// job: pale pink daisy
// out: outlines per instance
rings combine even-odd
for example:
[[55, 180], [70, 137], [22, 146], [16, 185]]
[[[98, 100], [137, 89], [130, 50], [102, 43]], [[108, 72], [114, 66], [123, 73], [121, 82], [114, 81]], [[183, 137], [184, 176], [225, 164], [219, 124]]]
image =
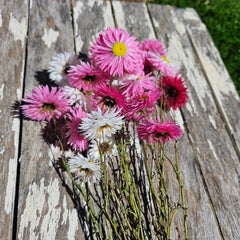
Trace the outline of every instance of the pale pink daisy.
[[128, 111], [126, 115], [127, 116], [126, 120], [134, 119], [137, 121], [142, 120], [140, 119], [146, 118], [154, 111], [158, 100], [162, 94], [162, 92], [157, 90], [153, 91], [140, 93], [128, 100]]
[[127, 105], [125, 100], [125, 96], [119, 92], [116, 88], [116, 87], [109, 86], [102, 84], [92, 90], [93, 91], [95, 95], [93, 95], [94, 104], [96, 107], [100, 107], [102, 110], [104, 112], [109, 109], [114, 108], [119, 109], [123, 115], [127, 110]]
[[169, 76], [175, 76], [173, 75], [177, 74], [177, 66], [176, 66], [169, 61], [164, 55], [161, 55], [155, 52], [149, 51], [146, 57], [146, 59], [153, 67], [163, 73]]
[[101, 83], [107, 83], [107, 82], [110, 78], [111, 77], [99, 69], [87, 62], [81, 62], [81, 64], [80, 65], [72, 66], [71, 67], [68, 72], [68, 78], [69, 84], [73, 87], [77, 88], [80, 90], [86, 91], [90, 91], [94, 88], [93, 87], [98, 85]]
[[151, 72], [153, 73], [155, 69], [159, 70], [167, 75], [174, 75], [177, 73], [177, 69], [166, 57], [166, 49], [163, 43], [159, 40], [145, 39], [140, 45], [140, 49], [143, 50], [144, 60], [144, 67], [145, 73], [149, 73]]
[[178, 125], [173, 121], [165, 122], [161, 122], [161, 121], [160, 117], [157, 117], [157, 120], [153, 119], [149, 120], [150, 119], [145, 119], [143, 122], [139, 123], [137, 131], [138, 131], [138, 135], [141, 140], [145, 140], [149, 143], [153, 143], [157, 142], [159, 143], [168, 142], [172, 140], [176, 140], [178, 138], [182, 136], [182, 132], [179, 125]]
[[80, 151], [85, 151], [88, 145], [88, 140], [86, 136], [79, 131], [79, 124], [81, 124], [82, 120], [80, 119], [85, 118], [87, 118], [87, 115], [82, 109], [80, 105], [74, 112], [73, 110], [68, 114], [68, 118], [69, 120], [66, 125], [69, 130], [67, 131], [66, 136], [69, 137], [68, 143], [75, 151], [79, 150]]
[[160, 40], [156, 39], [155, 40], [151, 39], [146, 39], [142, 42], [141, 42], [140, 46], [139, 46], [141, 50], [148, 52], [148, 51], [152, 51], [164, 56], [166, 56], [166, 49], [164, 45]]
[[98, 65], [100, 69], [107, 72], [111, 75], [117, 75], [122, 76], [124, 72], [130, 73], [135, 71], [138, 66], [140, 62], [141, 56], [137, 41], [134, 39], [137, 39], [133, 36], [130, 37], [129, 33], [124, 30], [120, 28], [107, 28], [104, 33], [100, 33], [99, 37], [98, 37], [93, 45], [90, 49], [91, 54], [90, 57], [96, 65]]
[[27, 117], [33, 120], [41, 121], [45, 120], [49, 121], [53, 118], [57, 119], [64, 115], [69, 109], [69, 106], [68, 101], [65, 97], [63, 90], [61, 89], [58, 90], [57, 87], [52, 87], [51, 91], [48, 86], [38, 86], [33, 89], [31, 94], [26, 94], [27, 98], [21, 100], [28, 104], [21, 105], [21, 109], [23, 110], [23, 114]]
[[167, 109], [171, 108], [174, 110], [181, 107], [186, 103], [188, 99], [188, 94], [187, 96], [188, 91], [184, 84], [184, 81], [181, 76], [175, 75], [175, 77], [167, 76], [162, 76], [162, 77], [159, 83], [159, 87], [163, 90], [164, 94], [163, 103], [164, 108]]
[[148, 75], [144, 75], [137, 77], [133, 75], [132, 78], [127, 78], [123, 79], [120, 88], [123, 90], [121, 91], [124, 95], [129, 96], [133, 96], [137, 94], [142, 93], [146, 90], [151, 91], [156, 89], [156, 79], [155, 77], [150, 75], [151, 74], [146, 74]]

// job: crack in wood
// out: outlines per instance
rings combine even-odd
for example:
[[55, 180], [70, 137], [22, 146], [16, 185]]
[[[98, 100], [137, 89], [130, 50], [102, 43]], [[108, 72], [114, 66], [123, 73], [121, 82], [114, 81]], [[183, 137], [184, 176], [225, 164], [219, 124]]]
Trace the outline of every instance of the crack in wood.
[[231, 130], [231, 128], [227, 120], [223, 110], [219, 101], [214, 91], [211, 83], [209, 79], [205, 69], [202, 63], [198, 54], [198, 52], [192, 40], [189, 32], [187, 28], [186, 27], [186, 31], [188, 36], [189, 41], [191, 44], [192, 48], [193, 48], [197, 58], [197, 60], [199, 64], [210, 89], [214, 100], [217, 107], [219, 113], [225, 125], [225, 127], [232, 143], [235, 151], [238, 157], [238, 158], [240, 162], [240, 151], [238, 147], [234, 136]]
[[224, 240], [223, 232], [222, 232], [219, 220], [218, 219], [211, 197], [204, 175], [202, 171], [197, 152], [191, 137], [191, 134], [183, 113], [181, 109], [180, 108], [181, 115], [183, 119], [184, 125], [187, 135], [187, 137], [191, 146], [195, 157], [195, 161], [196, 163], [201, 177], [205, 191], [208, 197], [210, 207], [211, 207], [213, 213], [218, 229], [221, 236], [221, 239]]

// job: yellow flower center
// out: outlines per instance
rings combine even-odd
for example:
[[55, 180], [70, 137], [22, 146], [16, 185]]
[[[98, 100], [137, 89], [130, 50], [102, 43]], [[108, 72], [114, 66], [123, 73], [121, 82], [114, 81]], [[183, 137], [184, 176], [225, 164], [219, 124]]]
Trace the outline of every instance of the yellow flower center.
[[170, 62], [165, 56], [161, 55], [161, 56], [166, 62], [170, 63]]
[[116, 56], [120, 57], [124, 56], [127, 52], [127, 48], [125, 44], [121, 42], [116, 42], [113, 46], [112, 51]]

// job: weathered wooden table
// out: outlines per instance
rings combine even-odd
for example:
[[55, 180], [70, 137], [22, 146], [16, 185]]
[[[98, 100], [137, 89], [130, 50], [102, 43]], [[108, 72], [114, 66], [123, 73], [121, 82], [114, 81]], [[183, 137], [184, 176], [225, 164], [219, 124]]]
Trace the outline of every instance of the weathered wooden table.
[[[117, 1], [90, 0], [86, 1], [68, 0], [53, 0], [49, 1], [35, 0], [2, 0], [0, 8], [0, 36], [1, 40], [0, 97], [1, 101], [0, 116], [0, 178], [1, 184], [0, 209], [0, 239], [80, 239], [85, 239], [82, 228], [83, 224], [79, 219], [75, 207], [76, 203], [62, 183], [51, 163], [54, 154], [58, 152], [58, 148], [50, 148], [41, 139], [39, 131], [41, 127], [40, 123], [23, 121], [12, 117], [10, 107], [15, 101], [31, 91], [36, 82], [34, 76], [37, 70], [46, 69], [52, 57], [60, 52], [87, 52], [89, 46], [99, 33], [109, 26], [122, 27], [141, 40], [145, 38], [158, 38], [165, 43], [168, 53], [168, 58], [177, 64], [189, 90], [189, 101], [183, 109], [177, 112], [177, 119], [184, 129], [184, 135], [179, 142], [179, 158], [188, 215], [187, 220], [190, 239], [212, 240], [225, 239], [240, 239], [240, 150], [240, 107], [239, 98], [227, 71], [203, 23], [193, 9], [178, 9], [168, 6]], [[172, 239], [177, 239], [177, 235], [173, 233]]]

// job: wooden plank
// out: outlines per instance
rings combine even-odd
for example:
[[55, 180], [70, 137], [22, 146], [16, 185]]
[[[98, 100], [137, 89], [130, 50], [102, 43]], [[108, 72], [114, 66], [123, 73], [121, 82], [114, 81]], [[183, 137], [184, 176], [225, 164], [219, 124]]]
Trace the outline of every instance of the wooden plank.
[[109, 1], [103, 1], [89, 0], [87, 1], [73, 1], [74, 27], [75, 36], [76, 42], [76, 49], [78, 53], [80, 51], [86, 54], [88, 53], [89, 47], [96, 38], [98, 34], [108, 27], [114, 27], [114, 22], [111, 10], [111, 6]]
[[[198, 54], [193, 47], [191, 37], [188, 33], [190, 25], [183, 21], [184, 10], [177, 10], [173, 8], [153, 5], [149, 5], [150, 10], [157, 34], [167, 41], [169, 57], [172, 61], [178, 64], [183, 71], [183, 75], [186, 81], [189, 91], [189, 103], [183, 108], [183, 112], [189, 134], [189, 138], [196, 154], [195, 165], [199, 165], [200, 172], [206, 192], [214, 214], [219, 230], [220, 236], [216, 239], [239, 239], [240, 235], [239, 228], [240, 223], [239, 184], [240, 163], [230, 137], [225, 127], [225, 123], [220, 116], [210, 88], [201, 67], [203, 63], [199, 62]], [[213, 239], [213, 237], [209, 237], [207, 228], [205, 234], [200, 237], [204, 239]], [[208, 215], [205, 215], [199, 224], [204, 225], [204, 220], [208, 219]], [[196, 20], [190, 18], [188, 14], [188, 23]], [[186, 25], [188, 25], [188, 29], [186, 31]], [[221, 69], [225, 67], [220, 65]], [[199, 38], [199, 41], [204, 40]]]
[[[20, 173], [18, 213], [18, 218], [17, 239], [84, 239], [82, 227], [78, 219], [78, 213], [74, 207], [77, 203], [71, 188], [66, 188], [62, 183], [52, 163], [60, 154], [59, 148], [55, 147], [49, 147], [41, 137], [40, 130], [44, 125], [37, 122], [28, 121], [24, 121], [22, 135], [22, 149]], [[30, 7], [27, 63], [25, 89], [25, 93], [30, 93], [36, 82], [34, 79], [36, 72], [48, 68], [49, 61], [60, 52], [66, 51], [72, 53], [74, 50], [72, 25], [71, 22], [71, 15], [69, 1], [43, 1], [31, 1]]]
[[27, 8], [27, 2], [20, 0], [16, 3], [5, 0], [0, 2], [2, 6], [0, 10], [0, 28], [1, 64], [0, 73], [1, 77], [0, 82], [0, 151], [0, 179], [1, 183], [0, 190], [1, 193], [0, 198], [0, 239], [12, 239], [13, 223], [16, 188], [19, 143], [20, 120], [12, 117], [10, 109], [12, 104], [22, 96], [22, 89], [24, 73], [26, 36], [28, 19]]
[[[184, 135], [179, 142], [178, 153], [180, 164], [180, 169], [183, 182], [186, 205], [188, 209], [187, 226], [188, 224], [189, 235], [190, 239], [196, 239], [200, 238], [205, 239], [220, 239], [220, 235], [211, 208], [206, 191], [205, 191], [201, 177], [201, 173], [198, 171], [198, 167], [195, 161], [195, 156], [187, 136], [187, 132], [184, 128], [183, 124], [183, 120], [179, 111], [175, 111], [176, 119], [184, 131]], [[116, 2], [114, 0], [113, 7], [118, 27], [123, 27], [140, 40], [147, 38], [156, 39], [150, 17], [147, 15], [148, 11], [146, 5], [138, 4], [132, 4]], [[177, 201], [178, 197], [178, 184], [174, 173], [168, 161], [166, 163], [166, 176], [168, 183], [169, 193], [173, 201]], [[174, 149], [172, 144], [167, 144], [166, 155], [174, 162]], [[178, 227], [183, 231], [183, 220], [181, 212], [177, 214]], [[174, 224], [172, 227], [171, 238], [176, 240], [178, 237], [178, 233]], [[180, 49], [174, 45], [172, 51], [178, 52], [178, 54], [182, 54], [183, 49]], [[156, 9], [156, 16], [162, 15], [158, 8]], [[161, 25], [161, 27], [165, 28], [165, 33], [169, 26]], [[163, 40], [162, 36], [158, 35], [159, 39]], [[150, 9], [155, 8], [154, 4]], [[169, 42], [165, 42], [167, 46]]]
[[227, 129], [229, 133], [233, 138], [233, 141], [236, 145], [236, 149], [239, 159], [240, 157], [240, 129], [239, 125], [240, 113], [240, 101], [239, 96], [223, 62], [220, 55], [211, 38], [205, 26], [200, 19], [197, 13], [191, 9], [187, 9], [183, 14], [184, 23], [186, 24], [187, 33], [190, 37], [194, 50], [195, 50], [201, 64], [202, 71], [203, 71], [213, 93], [218, 108], [221, 115], [224, 120]]

